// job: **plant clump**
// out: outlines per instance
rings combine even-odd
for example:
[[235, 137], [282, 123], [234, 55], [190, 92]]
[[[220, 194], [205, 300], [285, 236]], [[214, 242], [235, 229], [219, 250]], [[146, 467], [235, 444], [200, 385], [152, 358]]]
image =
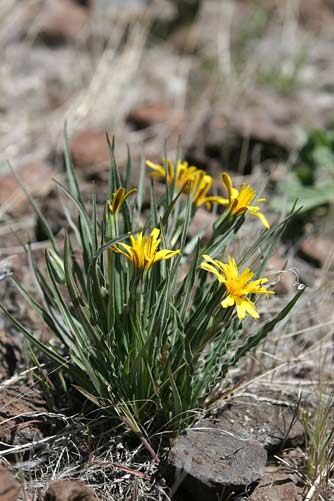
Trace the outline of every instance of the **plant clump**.
[[[125, 179], [121, 180], [114, 153], [114, 144], [109, 142], [111, 163], [107, 193], [103, 214], [99, 220], [94, 191], [89, 203], [84, 202], [69, 153], [65, 134], [65, 152], [68, 187], [58, 184], [59, 188], [69, 201], [63, 206], [68, 225], [64, 232], [64, 245], [61, 249], [44, 217], [24, 187], [50, 241], [50, 247], [45, 253], [46, 272], [42, 271], [35, 261], [30, 246], [25, 247], [42, 296], [38, 300], [13, 277], [14, 283], [29, 304], [54, 333], [60, 343], [52, 344], [41, 340], [20, 323], [2, 306], [3, 311], [32, 344], [65, 372], [76, 389], [110, 415], [115, 416], [141, 436], [167, 431], [177, 435], [195, 418], [197, 409], [202, 409], [230, 368], [262, 341], [289, 312], [303, 292], [301, 287], [283, 309], [263, 323], [253, 322], [260, 318], [257, 300], [260, 296], [270, 297], [273, 293], [263, 285], [269, 281], [261, 275], [284, 229], [286, 221], [271, 227], [258, 205], [251, 205], [257, 194], [248, 184], [236, 189], [227, 173], [221, 174], [228, 198], [212, 193], [213, 178], [203, 170], [180, 161], [175, 164], [165, 159], [161, 165], [142, 161], [140, 181], [136, 189], [131, 188], [131, 160], [129, 155]], [[244, 248], [240, 256], [230, 256], [230, 249], [248, 215], [258, 216], [264, 227], [249, 248]], [[189, 226], [203, 204], [217, 216], [206, 242], [188, 236]], [[149, 212], [143, 210], [146, 174], [151, 174]], [[165, 191], [157, 199], [155, 177], [164, 178]], [[74, 205], [76, 216], [68, 208]]]

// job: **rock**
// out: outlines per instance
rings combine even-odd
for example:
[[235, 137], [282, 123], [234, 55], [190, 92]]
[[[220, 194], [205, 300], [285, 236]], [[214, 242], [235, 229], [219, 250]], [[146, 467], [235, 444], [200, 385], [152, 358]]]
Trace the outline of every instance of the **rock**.
[[39, 14], [39, 21], [37, 34], [37, 38], [49, 44], [56, 44], [63, 43], [72, 39], [76, 39], [89, 20], [90, 12], [94, 3], [92, 0], [83, 1], [77, 0], [48, 0]]
[[[86, 180], [107, 181], [108, 173], [111, 162], [110, 152], [105, 129], [93, 128], [82, 130], [72, 136], [69, 140], [69, 147], [72, 157], [74, 165], [80, 172]], [[125, 173], [125, 169], [127, 162], [127, 148], [126, 146], [129, 142], [128, 129], [114, 131], [115, 137], [115, 157], [121, 176]], [[135, 186], [139, 179], [140, 163], [142, 148], [139, 143], [131, 143], [130, 149], [132, 168], [132, 185]], [[104, 192], [107, 190], [104, 186]], [[89, 190], [91, 192], [91, 185]]]
[[[39, 197], [47, 194], [53, 185], [54, 172], [49, 164], [43, 161], [36, 161], [27, 163], [19, 167], [15, 170], [19, 177], [31, 194], [35, 197]], [[5, 213], [8, 212], [19, 216], [24, 215], [30, 205], [26, 196], [16, 180], [13, 174], [10, 172], [0, 177], [0, 202], [1, 212]]]
[[44, 501], [98, 501], [93, 491], [81, 481], [62, 480], [58, 480], [49, 484], [49, 485], [44, 495]]
[[291, 471], [284, 470], [283, 468], [273, 467], [268, 467], [265, 474], [248, 499], [251, 501], [302, 501], [303, 497], [303, 490], [301, 486], [296, 485], [291, 477]]
[[231, 433], [243, 440], [257, 440], [270, 454], [285, 447], [292, 447], [303, 444], [305, 437], [305, 431], [303, 426], [299, 420], [288, 406], [273, 403], [264, 396], [260, 401], [258, 396], [241, 396], [233, 400], [218, 411], [218, 417], [213, 426]]
[[0, 464], [0, 501], [16, 501], [18, 494], [21, 489], [18, 483], [11, 474], [4, 466]]
[[169, 106], [165, 103], [161, 102], [155, 102], [141, 105], [137, 107], [130, 111], [127, 117], [127, 122], [133, 126], [137, 129], [142, 129], [154, 125], [163, 123], [168, 121], [172, 119], [175, 121], [175, 119], [180, 118], [178, 113], [173, 112]]
[[311, 237], [305, 240], [301, 245], [299, 249], [299, 252], [302, 257], [317, 266], [319, 267], [323, 267], [332, 253], [333, 256], [334, 242], [328, 238], [316, 236], [317, 237]]
[[258, 442], [251, 440], [244, 440], [222, 430], [215, 428], [210, 420], [203, 420], [194, 428], [188, 431], [176, 440], [169, 454], [168, 465], [165, 465], [166, 477], [169, 483], [180, 483], [180, 489], [190, 495], [190, 499], [197, 501], [212, 501], [223, 495], [225, 500], [231, 493], [243, 492], [253, 483], [258, 481], [264, 473], [267, 457], [266, 451]]
[[90, 174], [99, 170], [105, 170], [109, 168], [110, 164], [110, 154], [106, 136], [106, 131], [102, 129], [86, 129], [77, 133], [77, 134], [70, 138], [69, 142], [69, 146], [75, 167], [83, 171], [84, 174]]

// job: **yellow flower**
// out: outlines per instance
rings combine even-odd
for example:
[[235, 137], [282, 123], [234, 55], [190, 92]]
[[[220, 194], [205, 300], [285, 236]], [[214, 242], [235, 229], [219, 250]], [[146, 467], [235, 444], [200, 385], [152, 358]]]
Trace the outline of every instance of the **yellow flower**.
[[[254, 199], [256, 195], [255, 189], [254, 191], [249, 184], [243, 184], [239, 190], [238, 190], [232, 186], [232, 182], [230, 177], [226, 172], [222, 174], [222, 181], [225, 186], [228, 193], [228, 200], [225, 199], [224, 204], [229, 206], [232, 215], [237, 216], [244, 214], [247, 210], [252, 215], [258, 217], [266, 228], [269, 230], [270, 226], [266, 218], [260, 211], [260, 207], [250, 205]], [[259, 203], [266, 201], [266, 198], [260, 198], [256, 201]]]
[[131, 245], [120, 243], [111, 247], [113, 251], [124, 255], [127, 259], [133, 263], [136, 268], [141, 269], [148, 269], [155, 263], [161, 260], [166, 260], [181, 252], [178, 250], [174, 251], [165, 249], [158, 251], [158, 247], [161, 241], [159, 238], [160, 231], [158, 228], [154, 228], [149, 237], [143, 237], [142, 232], [137, 233], [137, 238], [130, 236]]
[[267, 277], [251, 281], [254, 275], [249, 268], [245, 269], [239, 276], [239, 271], [235, 261], [232, 257], [228, 256], [228, 263], [224, 263], [218, 260], [214, 259], [207, 255], [202, 255], [209, 263], [202, 263], [201, 268], [207, 271], [214, 273], [218, 280], [224, 284], [227, 292], [227, 297], [221, 303], [222, 308], [227, 308], [236, 305], [237, 313], [239, 319], [244, 319], [247, 313], [255, 319], [259, 319], [259, 314], [253, 302], [246, 296], [250, 294], [263, 294], [267, 295], [275, 293], [261, 286], [268, 281]]
[[[205, 171], [194, 166], [189, 166], [187, 162], [182, 162], [178, 161], [175, 178], [175, 187], [182, 190], [184, 193], [188, 193], [190, 189], [193, 196], [192, 198], [192, 202], [197, 208], [205, 204], [206, 204], [208, 210], [210, 210], [213, 203], [228, 205], [228, 200], [222, 197], [216, 196], [206, 196], [213, 183], [213, 178], [205, 172]], [[165, 170], [164, 166], [148, 161], [145, 162], [153, 171], [150, 176], [157, 177], [165, 176]], [[171, 161], [167, 160], [167, 180], [170, 185], [174, 180], [174, 167]]]
[[137, 191], [135, 188], [131, 189], [130, 189], [127, 193], [125, 188], [121, 187], [117, 189], [117, 190], [113, 195], [111, 202], [109, 202], [108, 206], [111, 213], [113, 214], [118, 213], [121, 208], [121, 207], [125, 200]]
[[[197, 178], [202, 176], [206, 173], [204, 171], [194, 166], [189, 166], [187, 161], [184, 162], [178, 161], [176, 168], [176, 174], [173, 164], [170, 160], [167, 160], [167, 180], [168, 184], [172, 184], [174, 180], [174, 172], [175, 174], [175, 187], [178, 189], [183, 189], [184, 192], [188, 192], [188, 183], [195, 182]], [[165, 167], [162, 165], [154, 163], [150, 161], [146, 161], [146, 165], [154, 171], [151, 174], [152, 177], [165, 177]]]
[[205, 204], [210, 211], [212, 203], [214, 203], [226, 205], [226, 199], [218, 196], [206, 196], [211, 187], [213, 183], [213, 178], [209, 175], [206, 174], [202, 176], [195, 179], [191, 186], [191, 191], [193, 194], [193, 198], [192, 202], [197, 208]]

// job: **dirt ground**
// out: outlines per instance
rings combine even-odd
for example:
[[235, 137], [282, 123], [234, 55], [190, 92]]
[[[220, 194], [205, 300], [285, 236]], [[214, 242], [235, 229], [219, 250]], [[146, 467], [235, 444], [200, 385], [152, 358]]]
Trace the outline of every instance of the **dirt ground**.
[[[63, 139], [64, 122], [67, 121], [70, 147], [82, 187], [88, 193], [94, 181], [99, 203], [103, 205], [109, 162], [105, 131], [115, 136], [117, 157], [121, 170], [125, 168], [127, 143], [135, 166], [134, 183], [138, 180], [141, 155], [160, 162], [165, 140], [172, 159], [179, 150], [185, 159], [217, 176], [227, 169], [237, 184], [245, 180], [267, 195], [269, 202], [277, 193], [283, 202], [280, 211], [268, 202], [267, 213], [271, 223], [279, 220], [286, 209], [286, 198], [276, 187], [288, 175], [306, 130], [334, 126], [334, 6], [330, 0], [234, 0], [204, 0], [194, 20], [180, 18], [173, 1], [134, 2], [55, 0], [1, 0], [0, 11], [0, 301], [35, 333], [53, 341], [51, 335], [24, 303], [5, 276], [11, 272], [32, 291], [35, 287], [22, 244], [30, 241], [37, 258], [42, 260], [47, 243], [42, 229], [9, 168], [9, 162], [41, 206], [59, 240], [63, 239], [62, 215], [54, 179], [64, 180]], [[48, 483], [55, 480], [79, 480], [94, 490], [98, 500], [169, 499], [170, 492], [152, 460], [148, 459], [141, 448], [128, 443], [120, 432], [107, 433], [105, 417], [75, 398], [70, 402], [58, 392], [55, 398], [52, 369], [46, 361], [37, 362], [21, 337], [0, 314], [0, 463], [14, 474], [21, 488], [18, 499], [95, 499], [82, 483], [60, 498], [56, 486], [45, 496]], [[292, 404], [304, 416], [307, 410], [315, 417], [320, 406], [333, 399], [333, 274], [334, 258], [333, 207], [329, 203], [307, 213], [278, 248], [267, 272], [277, 292], [269, 314], [279, 310], [302, 282], [308, 289], [294, 311], [256, 351], [226, 378], [222, 389], [235, 388], [234, 397], [253, 394]], [[315, 460], [305, 436], [301, 445], [285, 447], [270, 457], [265, 478], [275, 478], [275, 468], [285, 467], [284, 479], [296, 475], [299, 492], [275, 494], [277, 499], [334, 499], [333, 481], [319, 473], [317, 485], [307, 467]], [[203, 210], [193, 233], [200, 232], [211, 222], [209, 214]], [[242, 245], [251, 244], [254, 227], [250, 224], [240, 237]], [[268, 489], [249, 499], [269, 499]], [[331, 413], [326, 424], [329, 433], [333, 429]], [[326, 181], [334, 187], [332, 176]]]

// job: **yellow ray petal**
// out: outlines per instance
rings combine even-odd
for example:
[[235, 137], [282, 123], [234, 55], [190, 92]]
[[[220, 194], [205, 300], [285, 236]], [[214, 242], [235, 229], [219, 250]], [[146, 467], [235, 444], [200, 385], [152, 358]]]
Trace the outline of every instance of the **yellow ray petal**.
[[260, 212], [256, 210], [255, 211], [250, 208], [250, 214], [259, 218], [266, 229], [269, 229], [270, 227], [270, 225], [265, 216]]
[[255, 319], [259, 319], [259, 314], [254, 304], [248, 298], [244, 298], [246, 299], [243, 299], [243, 304], [246, 311], [248, 313]]
[[235, 304], [235, 300], [232, 296], [228, 295], [221, 303], [221, 305], [223, 308], [227, 308], [234, 305]]
[[202, 257], [206, 260], [213, 265], [218, 267], [221, 271], [225, 272], [226, 266], [226, 264], [216, 259], [211, 258], [209, 255], [203, 255]]
[[231, 200], [238, 197], [239, 193], [239, 191], [233, 187], [231, 177], [227, 174], [229, 173], [224, 172], [222, 175], [222, 181], [228, 193], [229, 198], [230, 202]]
[[199, 267], [207, 271], [211, 272], [217, 277], [220, 282], [225, 282], [225, 280], [224, 276], [220, 274], [218, 270], [213, 266], [207, 263], [202, 263]]
[[174, 250], [176, 251], [170, 250], [161, 250], [157, 252], [154, 257], [153, 260], [154, 263], [159, 261], [161, 260], [165, 260], [169, 259], [174, 256], [178, 254], [180, 254], [180, 250]]
[[145, 162], [147, 166], [151, 168], [153, 171], [151, 174], [151, 176], [164, 176], [165, 174], [165, 170], [163, 166], [159, 164], [155, 163], [154, 163], [151, 161], [148, 160]]

